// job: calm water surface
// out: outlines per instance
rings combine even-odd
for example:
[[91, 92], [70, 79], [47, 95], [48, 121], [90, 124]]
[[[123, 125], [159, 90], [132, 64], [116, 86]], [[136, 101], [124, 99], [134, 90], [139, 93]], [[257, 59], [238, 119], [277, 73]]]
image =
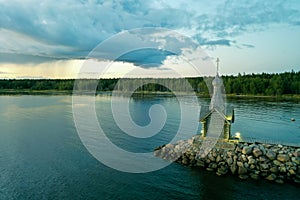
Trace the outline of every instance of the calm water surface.
[[[103, 165], [89, 154], [79, 139], [74, 125], [72, 111], [72, 96], [0, 96], [0, 199], [154, 199], [299, 199], [300, 187], [289, 184], [280, 185], [267, 182], [250, 180], [242, 181], [235, 177], [219, 177], [214, 174], [204, 171], [181, 166], [175, 163], [161, 170], [143, 174], [132, 174], [120, 172]], [[235, 107], [236, 121], [232, 127], [232, 133], [240, 132], [242, 136], [247, 137], [264, 138], [276, 141], [293, 142], [300, 143], [300, 103], [260, 101], [248, 99], [246, 100], [228, 100], [228, 104]], [[160, 104], [164, 106], [168, 114], [166, 126], [158, 135], [148, 139], [135, 139], [124, 134], [113, 121], [110, 109], [110, 96], [102, 95], [96, 98], [97, 115], [101, 125], [111, 140], [120, 147], [133, 152], [148, 152], [157, 146], [166, 143], [171, 140], [177, 130], [180, 119], [180, 111], [177, 100], [173, 98], [159, 96], [139, 98], [133, 98], [130, 102], [130, 109], [132, 117], [138, 125], [147, 125], [150, 121], [147, 111], [152, 104]], [[201, 105], [208, 105], [208, 99], [199, 99]], [[291, 122], [290, 118], [295, 118], [296, 122]], [[187, 99], [187, 103], [195, 104]]]

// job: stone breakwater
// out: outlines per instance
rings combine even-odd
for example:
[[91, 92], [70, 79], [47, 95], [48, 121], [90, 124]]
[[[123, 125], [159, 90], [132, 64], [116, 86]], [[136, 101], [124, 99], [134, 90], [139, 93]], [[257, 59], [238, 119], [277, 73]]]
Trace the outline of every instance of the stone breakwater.
[[253, 179], [264, 179], [278, 183], [291, 182], [300, 183], [300, 148], [290, 146], [242, 142], [236, 143], [230, 143], [222, 141], [218, 141], [216, 145], [206, 154], [201, 155], [200, 148], [203, 141], [200, 136], [194, 136], [192, 139], [179, 141], [175, 144], [168, 144], [158, 148], [154, 151], [154, 155], [170, 161], [175, 161], [181, 164], [193, 167], [199, 167], [214, 172], [218, 175], [235, 175], [242, 179], [252, 178]]

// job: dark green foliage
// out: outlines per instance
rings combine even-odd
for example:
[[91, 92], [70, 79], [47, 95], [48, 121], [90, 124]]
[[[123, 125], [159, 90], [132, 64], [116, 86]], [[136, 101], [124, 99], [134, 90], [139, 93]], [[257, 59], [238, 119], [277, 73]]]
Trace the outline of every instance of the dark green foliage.
[[300, 94], [300, 71], [296, 72], [292, 71], [288, 72], [277, 74], [279, 73], [273, 74], [268, 74], [264, 73], [260, 74], [254, 74], [234, 76], [224, 76], [222, 77], [225, 88], [227, 94], [240, 94], [263, 95], [267, 95], [274, 96], [286, 94]]
[[[300, 72], [291, 71], [290, 72], [271, 74], [264, 73], [260, 74], [238, 74], [238, 76], [222, 76], [223, 81], [225, 88], [227, 94], [234, 94], [267, 95], [274, 96], [288, 94], [300, 94]], [[180, 91], [185, 91], [185, 88], [182, 88], [183, 79], [146, 79], [148, 80], [136, 78], [138, 79], [121, 79], [118, 85], [117, 83], [120, 79], [114, 79], [88, 80], [86, 79], [78, 80], [76, 87], [78, 87], [82, 90], [90, 90], [93, 86], [97, 85], [97, 91], [128, 90], [136, 89], [138, 91], [147, 91], [151, 92], [156, 91], [162, 91], [160, 92], [170, 91], [169, 89], [163, 86], [164, 85], [173, 84], [173, 90]], [[14, 80], [0, 80], [0, 89], [27, 90], [65, 90], [69, 91], [73, 90], [74, 84], [74, 80], [70, 79], [64, 80], [58, 79], [52, 80], [39, 79], [41, 80], [32, 79]], [[195, 78], [187, 78], [190, 84], [193, 88], [195, 92], [203, 94], [208, 94], [208, 91], [213, 88], [209, 88], [202, 77], [197, 77]], [[154, 83], [142, 84], [152, 80]], [[209, 77], [206, 81], [211, 81], [213, 77]], [[143, 85], [142, 87], [134, 88], [137, 85]]]

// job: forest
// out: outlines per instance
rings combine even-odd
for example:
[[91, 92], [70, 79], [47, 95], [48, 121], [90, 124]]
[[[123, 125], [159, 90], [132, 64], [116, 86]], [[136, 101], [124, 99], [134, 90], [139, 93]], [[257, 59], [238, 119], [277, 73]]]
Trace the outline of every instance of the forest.
[[[247, 95], [278, 96], [291, 94], [296, 95], [300, 95], [300, 71], [296, 72], [292, 70], [291, 72], [278, 73], [270, 74], [266, 73], [256, 74], [238, 74], [237, 76], [229, 75], [222, 76], [222, 78], [226, 94]], [[93, 80], [87, 79], [77, 80], [76, 88], [84, 90], [94, 86], [92, 85], [97, 85], [97, 91], [128, 90], [155, 92], [157, 91], [164, 92], [170, 90], [162, 86], [164, 85], [172, 84], [175, 91], [177, 87], [181, 90], [186, 90], [182, 87], [183, 83], [183, 79], [139, 79], [141, 78], [132, 79], [126, 78], [128, 79], [121, 79], [118, 84], [119, 79], [107, 79]], [[2, 79], [0, 82], [0, 91], [4, 91], [11, 90], [20, 91], [24, 90], [33, 91], [56, 90], [61, 91], [72, 91], [74, 86], [74, 79], [12, 79], [6, 80]], [[201, 77], [187, 79], [194, 91], [200, 94], [208, 94], [209, 88], [205, 81], [214, 79], [210, 77], [205, 78]], [[135, 85], [140, 85], [147, 81], [154, 82], [135, 89]]]

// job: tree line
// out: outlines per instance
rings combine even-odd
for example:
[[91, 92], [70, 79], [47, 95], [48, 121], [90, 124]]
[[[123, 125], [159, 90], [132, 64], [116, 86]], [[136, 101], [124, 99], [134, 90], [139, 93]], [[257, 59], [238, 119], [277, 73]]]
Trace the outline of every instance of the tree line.
[[[291, 72], [278, 73], [272, 74], [265, 73], [259, 74], [239, 74], [235, 76], [230, 75], [222, 76], [223, 83], [227, 94], [258, 95], [263, 95], [274, 96], [288, 94], [300, 94], [300, 71], [296, 72], [292, 70]], [[156, 91], [162, 91], [160, 92], [171, 91], [163, 85], [172, 85], [173, 90], [188, 90], [188, 88], [183, 87], [184, 83], [184, 79], [171, 79], [173, 78], [165, 79], [138, 79], [140, 78], [132, 79], [129, 78], [125, 79], [118, 79], [115, 78], [111, 79], [105, 79], [95, 80], [87, 79], [77, 80], [75, 85], [77, 88], [82, 90], [91, 88], [96, 86], [98, 91], [126, 90], [149, 91], [149, 92]], [[14, 90], [64, 90], [68, 91], [73, 90], [75, 79], [68, 79], [64, 80], [60, 79], [11, 79], [9, 80], [0, 80], [0, 89], [3, 90], [9, 89]], [[200, 77], [194, 78], [186, 78], [195, 92], [203, 94], [208, 94], [209, 88], [205, 81], [212, 81], [214, 77], [208, 77], [206, 78]], [[142, 85], [141, 87], [135, 88], [137, 85]], [[147, 82], [153, 82], [148, 84], [143, 84]]]

